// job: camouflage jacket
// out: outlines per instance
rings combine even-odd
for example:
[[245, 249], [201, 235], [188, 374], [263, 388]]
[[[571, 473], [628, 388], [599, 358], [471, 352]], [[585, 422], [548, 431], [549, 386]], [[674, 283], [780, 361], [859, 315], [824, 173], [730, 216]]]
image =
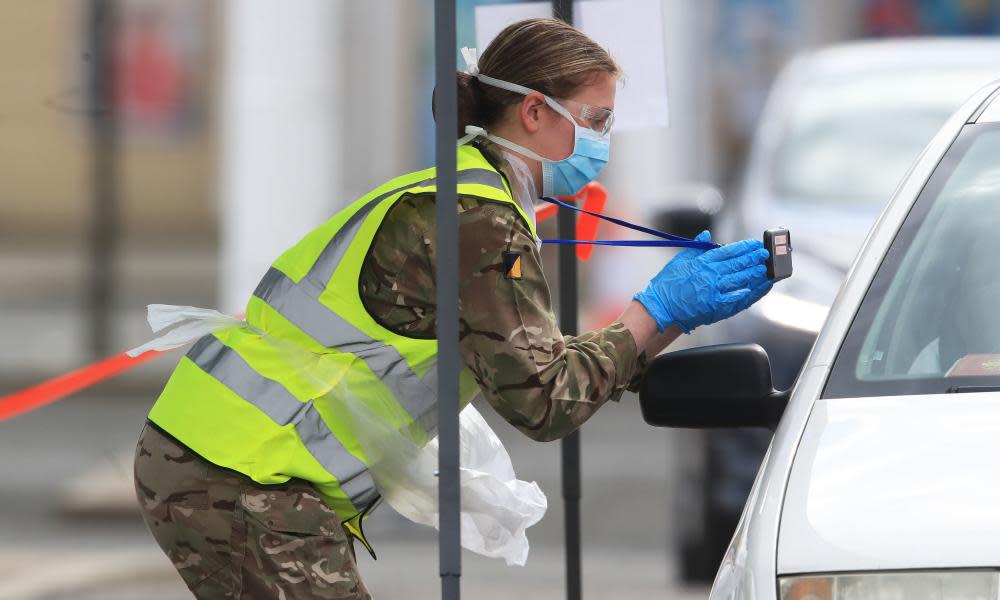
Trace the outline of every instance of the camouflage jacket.
[[[534, 440], [556, 440], [575, 430], [608, 400], [617, 400], [626, 389], [634, 389], [645, 366], [645, 356], [638, 351], [631, 333], [620, 322], [577, 336], [563, 336], [557, 326], [539, 252], [529, 228], [511, 206], [469, 198], [459, 198], [460, 352], [466, 366], [471, 369], [487, 401], [509, 422]], [[433, 338], [435, 334], [435, 205], [432, 197], [412, 196], [400, 199], [383, 221], [362, 270], [360, 286], [363, 303], [374, 318], [393, 331], [410, 337]]]

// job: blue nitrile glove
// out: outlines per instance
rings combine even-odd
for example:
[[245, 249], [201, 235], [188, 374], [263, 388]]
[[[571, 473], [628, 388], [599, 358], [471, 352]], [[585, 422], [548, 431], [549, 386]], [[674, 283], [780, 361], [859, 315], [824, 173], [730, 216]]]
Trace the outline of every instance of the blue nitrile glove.
[[[772, 283], [767, 279], [765, 262], [769, 254], [760, 240], [745, 240], [707, 251], [686, 249], [673, 258], [650, 282], [645, 289], [634, 296], [652, 316], [661, 332], [674, 323], [687, 333], [701, 325], [710, 324], [730, 317], [747, 308], [762, 297], [771, 289]], [[707, 231], [694, 239], [707, 241], [710, 237]]]

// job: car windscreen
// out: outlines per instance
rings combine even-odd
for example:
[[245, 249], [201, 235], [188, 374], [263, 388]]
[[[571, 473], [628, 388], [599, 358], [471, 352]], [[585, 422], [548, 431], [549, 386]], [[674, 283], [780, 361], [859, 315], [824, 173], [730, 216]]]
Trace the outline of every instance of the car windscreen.
[[946, 393], [994, 387], [1000, 390], [1000, 125], [967, 125], [932, 174], [895, 238], [870, 286], [840, 350], [824, 393], [825, 398]]
[[987, 73], [980, 69], [910, 69], [859, 75], [812, 79], [796, 96], [784, 125], [772, 162], [772, 192], [776, 198], [799, 203], [831, 205], [856, 204], [883, 204], [919, 153], [952, 112], [976, 89], [993, 78], [993, 70]]

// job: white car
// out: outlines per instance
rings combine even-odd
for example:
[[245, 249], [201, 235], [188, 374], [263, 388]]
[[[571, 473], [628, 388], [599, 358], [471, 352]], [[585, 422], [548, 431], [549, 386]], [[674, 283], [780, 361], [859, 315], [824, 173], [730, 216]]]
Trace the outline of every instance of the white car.
[[[684, 427], [768, 426], [776, 431], [713, 586], [710, 597], [759, 600], [994, 599], [1000, 597], [1000, 124], [1000, 80], [980, 89], [944, 125], [910, 168], [862, 246], [794, 386], [785, 392], [773, 391], [767, 353], [753, 343], [711, 346], [664, 354], [651, 363], [640, 394], [645, 419], [654, 425]], [[795, 264], [796, 276], [807, 265]]]
[[[755, 342], [768, 352], [775, 386], [785, 389], [794, 383], [858, 248], [902, 177], [934, 134], [974, 91], [1000, 76], [1000, 38], [920, 38], [847, 42], [798, 54], [782, 72], [773, 87], [758, 126], [738, 194], [713, 221], [711, 228], [718, 240], [760, 239], [763, 231], [779, 226], [789, 228], [796, 253], [796, 274], [744, 314], [698, 332], [698, 343]], [[674, 505], [681, 526], [677, 528], [681, 572], [684, 577], [711, 581], [732, 535], [771, 436], [762, 431], [723, 431], [688, 437], [697, 443], [684, 467], [684, 486]], [[683, 230], [672, 223], [664, 223], [667, 231]], [[695, 233], [709, 224], [705, 223], [688, 229]]]

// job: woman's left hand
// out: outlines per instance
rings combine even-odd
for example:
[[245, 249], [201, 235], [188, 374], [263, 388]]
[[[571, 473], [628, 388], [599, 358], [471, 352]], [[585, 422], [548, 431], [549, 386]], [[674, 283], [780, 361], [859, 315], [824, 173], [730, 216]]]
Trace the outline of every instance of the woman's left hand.
[[[688, 333], [698, 326], [714, 323], [732, 316], [746, 309], [770, 291], [773, 283], [767, 279], [765, 262], [770, 255], [759, 240], [745, 240], [694, 255], [696, 251], [685, 251], [679, 254], [665, 266], [635, 298], [644, 306], [656, 322], [661, 332], [674, 323]], [[695, 239], [708, 238], [704, 233]]]

